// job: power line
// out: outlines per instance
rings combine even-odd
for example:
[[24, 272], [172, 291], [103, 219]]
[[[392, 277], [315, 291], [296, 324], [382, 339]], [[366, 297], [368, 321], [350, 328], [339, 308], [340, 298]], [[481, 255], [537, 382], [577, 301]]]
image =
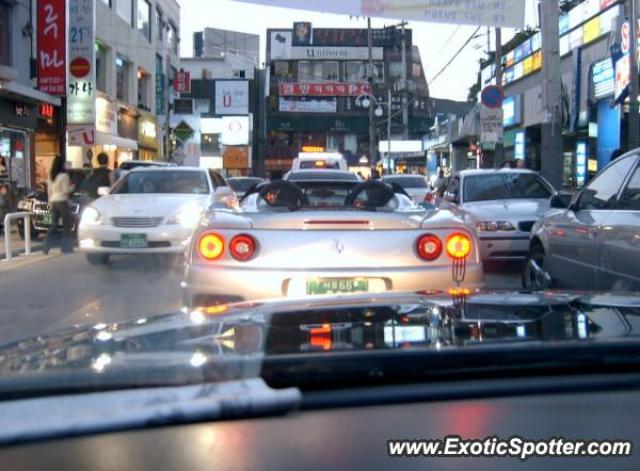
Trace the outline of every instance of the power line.
[[465, 42], [456, 52], [453, 56], [445, 65], [431, 80], [428, 84], [430, 87], [444, 71], [448, 68], [464, 49], [476, 36], [479, 30], [480, 32], [481, 27], [478, 27], [470, 36]]

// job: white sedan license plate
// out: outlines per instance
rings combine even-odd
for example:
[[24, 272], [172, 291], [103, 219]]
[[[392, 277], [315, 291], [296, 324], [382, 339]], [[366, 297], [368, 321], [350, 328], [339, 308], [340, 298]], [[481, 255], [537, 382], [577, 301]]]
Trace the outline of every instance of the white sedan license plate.
[[122, 234], [120, 243], [122, 249], [123, 248], [134, 249], [139, 248], [148, 248], [148, 242], [146, 234]]

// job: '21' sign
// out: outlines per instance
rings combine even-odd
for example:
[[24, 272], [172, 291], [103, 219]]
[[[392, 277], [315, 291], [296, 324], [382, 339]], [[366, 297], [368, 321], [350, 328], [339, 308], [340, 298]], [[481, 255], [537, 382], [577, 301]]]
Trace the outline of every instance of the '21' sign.
[[40, 0], [38, 4], [37, 17], [37, 32], [38, 53], [37, 57], [38, 89], [46, 93], [54, 95], [66, 95], [66, 20], [65, 0]]

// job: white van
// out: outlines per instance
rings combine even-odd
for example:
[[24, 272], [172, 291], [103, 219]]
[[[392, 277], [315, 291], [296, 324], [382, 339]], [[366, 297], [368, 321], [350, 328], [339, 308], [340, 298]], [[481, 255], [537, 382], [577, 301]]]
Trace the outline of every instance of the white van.
[[347, 161], [338, 153], [300, 153], [297, 159], [293, 159], [292, 170], [326, 169], [348, 171]]

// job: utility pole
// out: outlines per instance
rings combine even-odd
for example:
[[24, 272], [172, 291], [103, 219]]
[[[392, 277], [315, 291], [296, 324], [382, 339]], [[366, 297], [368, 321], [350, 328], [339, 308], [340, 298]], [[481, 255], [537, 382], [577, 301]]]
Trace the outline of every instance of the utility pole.
[[627, 0], [627, 11], [629, 19], [630, 31], [630, 43], [629, 52], [630, 62], [629, 110], [628, 125], [628, 151], [640, 147], [640, 122], [638, 98], [639, 94], [638, 52], [637, 44], [638, 30], [638, 24], [637, 20], [638, 16], [637, 4], [637, 0]]
[[[495, 40], [496, 44], [495, 51], [495, 72], [496, 84], [498, 87], [502, 87], [502, 47], [501, 28], [495, 28]], [[504, 162], [504, 146], [502, 140], [500, 140], [495, 145], [493, 166], [501, 167]]]
[[388, 145], [387, 154], [387, 160], [389, 169], [389, 173], [391, 173], [391, 135], [392, 113], [392, 91], [389, 87], [388, 91], [387, 108], [387, 141]]
[[[376, 132], [374, 120], [374, 115], [373, 102], [369, 107], [369, 131], [370, 163], [372, 175], [373, 176], [376, 166]], [[368, 79], [370, 87], [370, 91], [371, 95], [375, 96], [373, 88], [374, 79], [373, 56], [373, 35], [371, 25], [371, 18], [367, 17], [368, 33]]]
[[541, 17], [542, 47], [543, 60], [542, 79], [543, 121], [541, 128], [541, 167], [542, 173], [555, 188], [560, 189], [563, 182], [563, 171], [564, 167], [562, 145], [562, 130], [560, 106], [562, 96], [561, 87], [561, 76], [560, 72], [561, 62], [559, 54], [559, 7], [558, 2], [552, 1], [540, 1]]
[[408, 140], [409, 134], [408, 91], [407, 74], [407, 66], [406, 35], [405, 26], [407, 23], [403, 21], [401, 24], [402, 32], [402, 40], [401, 44], [402, 50], [402, 106], [403, 128], [403, 140]]

